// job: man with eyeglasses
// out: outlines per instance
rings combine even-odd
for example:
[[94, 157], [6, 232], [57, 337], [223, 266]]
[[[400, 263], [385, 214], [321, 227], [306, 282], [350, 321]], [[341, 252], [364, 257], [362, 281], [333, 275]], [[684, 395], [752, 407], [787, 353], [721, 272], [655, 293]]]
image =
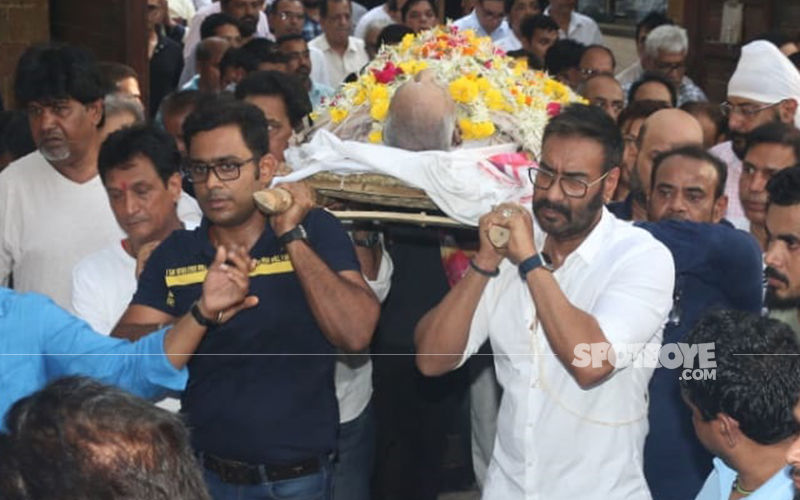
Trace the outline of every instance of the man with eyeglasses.
[[188, 154], [184, 172], [192, 181], [204, 218], [196, 231], [176, 231], [153, 252], [142, 273], [135, 296], [117, 328], [131, 330], [136, 325], [169, 322], [192, 306], [216, 244], [244, 250], [257, 262], [250, 274], [250, 293], [256, 296], [259, 304], [219, 326], [215, 318], [204, 317], [211, 330], [200, 345], [182, 399], [182, 409], [193, 432], [193, 446], [198, 453], [213, 498], [264, 498], [267, 491], [275, 498], [331, 498], [331, 460], [336, 447], [339, 418], [334, 383], [335, 348], [354, 353], [368, 346], [378, 318], [378, 301], [362, 277], [350, 239], [336, 219], [314, 207], [310, 189], [298, 184], [281, 185], [292, 193], [293, 204], [285, 213], [266, 216], [256, 208], [252, 195], [270, 184], [278, 163], [268, 149], [268, 123], [262, 111], [249, 103], [219, 99], [199, 106], [183, 125]]
[[746, 144], [746, 135], [758, 127], [770, 122], [781, 122], [800, 127], [800, 114], [797, 107], [800, 102], [800, 73], [780, 50], [771, 43], [763, 40], [758, 40], [744, 46], [736, 68], [728, 84], [727, 101], [721, 105], [722, 112], [727, 116], [730, 140], [714, 147], [710, 151], [728, 163], [728, 176], [726, 191], [730, 201], [727, 218], [739, 229], [749, 230], [751, 222], [739, 198], [740, 180]]
[[[703, 90], [694, 83], [686, 74], [686, 62], [689, 46], [689, 40], [685, 28], [673, 25], [662, 25], [652, 30], [647, 36], [645, 41], [644, 52], [642, 59], [642, 66], [644, 70], [660, 74], [669, 80], [677, 90], [678, 96], [677, 107], [689, 101], [699, 101], [704, 102], [708, 100]], [[623, 87], [626, 94], [634, 82], [629, 82]]]
[[475, 4], [474, 8], [471, 13], [453, 22], [453, 25], [462, 30], [473, 30], [477, 36], [486, 37], [491, 37], [492, 41], [496, 43], [513, 34], [505, 18], [505, 4], [504, 0], [478, 0]]
[[[622, 140], [612, 120], [597, 107], [572, 104], [545, 127], [540, 164], [531, 171], [533, 219], [525, 207], [504, 203], [480, 219], [480, 247], [465, 277], [416, 326], [417, 367], [428, 376], [441, 375], [460, 366], [489, 338], [492, 344], [498, 378], [504, 390], [499, 411], [496, 441], [483, 495], [484, 500], [543, 497], [553, 500], [628, 498], [650, 499], [642, 471], [642, 453], [647, 427], [647, 385], [653, 369], [633, 365], [643, 354], [644, 342], [660, 343], [662, 327], [671, 305], [675, 269], [669, 251], [645, 231], [618, 220], [602, 206], [612, 195], [618, 182]], [[509, 231], [508, 244], [496, 248], [489, 236], [500, 228]]]
[[579, 63], [579, 69], [583, 78], [587, 79], [594, 75], [601, 74], [608, 74], [612, 76], [616, 66], [616, 61], [612, 51], [608, 48], [602, 45], [592, 45], [585, 48]]
[[292, 34], [301, 35], [305, 19], [305, 15], [302, 2], [299, 0], [277, 0], [270, 4], [267, 10], [269, 23], [272, 35], [277, 40], [284, 36]]

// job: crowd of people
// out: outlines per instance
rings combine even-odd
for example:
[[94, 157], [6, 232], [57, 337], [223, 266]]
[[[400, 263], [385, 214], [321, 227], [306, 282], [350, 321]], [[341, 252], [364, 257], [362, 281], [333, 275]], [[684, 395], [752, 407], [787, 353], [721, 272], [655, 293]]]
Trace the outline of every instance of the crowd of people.
[[[137, 72], [118, 62], [98, 61], [85, 49], [57, 43], [30, 46], [16, 63], [13, 109], [0, 115], [0, 497], [15, 498], [435, 500], [442, 489], [455, 428], [468, 421], [464, 437], [472, 479], [484, 499], [800, 499], [800, 38], [773, 32], [744, 43], [723, 102], [715, 104], [687, 74], [688, 31], [661, 12], [649, 12], [636, 25], [637, 62], [620, 69], [595, 20], [576, 11], [575, 0], [480, 0], [462, 2], [463, 15], [451, 25], [490, 38], [497, 48], [564, 83], [583, 99], [556, 112], [543, 130], [541, 153], [528, 170], [531, 204], [501, 203], [481, 218], [478, 228], [446, 229], [372, 223], [345, 225], [318, 205], [316, 193], [305, 183], [282, 184], [293, 200], [282, 213], [265, 214], [252, 199], [286, 169], [286, 150], [342, 85], [357, 78], [381, 48], [441, 24], [436, 0], [390, 0], [370, 9], [350, 0], [147, 0], [149, 84], [144, 96]], [[450, 151], [462, 145], [453, 99], [435, 73], [424, 70], [402, 84], [391, 99], [382, 136], [384, 146], [413, 152]], [[458, 277], [443, 266], [443, 247], [463, 248], [470, 259]], [[492, 238], [498, 227], [509, 236], [506, 244]]]

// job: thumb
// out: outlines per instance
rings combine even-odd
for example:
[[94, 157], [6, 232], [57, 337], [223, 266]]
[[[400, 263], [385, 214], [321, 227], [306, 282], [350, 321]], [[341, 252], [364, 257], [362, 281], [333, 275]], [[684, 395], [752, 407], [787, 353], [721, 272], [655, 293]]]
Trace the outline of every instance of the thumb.
[[225, 261], [227, 257], [227, 253], [225, 247], [221, 244], [217, 249], [214, 260], [212, 263], [212, 267], [216, 267], [222, 265]]

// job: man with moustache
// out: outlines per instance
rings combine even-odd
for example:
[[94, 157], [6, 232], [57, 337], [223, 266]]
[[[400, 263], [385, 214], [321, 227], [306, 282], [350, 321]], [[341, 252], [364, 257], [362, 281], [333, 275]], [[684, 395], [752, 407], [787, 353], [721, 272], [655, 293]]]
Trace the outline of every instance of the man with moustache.
[[800, 114], [797, 109], [800, 104], [800, 74], [784, 54], [772, 43], [762, 40], [757, 40], [742, 47], [740, 59], [728, 85], [727, 100], [720, 106], [728, 119], [730, 141], [718, 145], [711, 149], [712, 153], [725, 161], [728, 166], [728, 179], [726, 187], [726, 194], [729, 199], [727, 218], [738, 228], [746, 230], [751, 226], [746, 213], [740, 202], [738, 195], [747, 134], [759, 126], [771, 122], [780, 122], [800, 127]]
[[768, 281], [764, 304], [769, 308], [769, 315], [790, 325], [800, 339], [800, 258], [797, 254], [797, 248], [800, 243], [800, 167], [795, 166], [777, 173], [768, 184], [769, 204], [766, 217], [766, 230], [768, 237], [768, 243], [764, 260], [766, 265], [765, 275]]
[[[710, 310], [727, 309], [759, 313], [762, 305], [762, 267], [760, 251], [756, 242], [748, 233], [736, 229], [722, 219], [728, 203], [724, 193], [726, 165], [697, 144], [668, 150], [654, 158], [648, 209], [648, 222], [637, 224], [649, 231], [671, 251], [676, 271], [672, 310], [664, 330], [663, 341], [665, 345], [685, 342], [686, 333]], [[654, 500], [679, 500], [695, 497], [712, 466], [712, 457], [699, 442], [690, 424], [690, 414], [681, 398], [679, 382], [681, 368], [671, 369], [662, 366], [656, 369], [650, 382], [649, 430], [644, 449], [644, 472]]]
[[182, 397], [182, 409], [193, 432], [193, 446], [200, 456], [212, 498], [263, 498], [265, 489], [282, 498], [331, 498], [331, 455], [335, 452], [339, 419], [334, 383], [335, 347], [350, 352], [362, 351], [369, 343], [378, 318], [378, 302], [361, 275], [351, 241], [339, 223], [329, 214], [313, 207], [310, 190], [298, 184], [281, 185], [291, 192], [294, 202], [286, 212], [268, 218], [257, 209], [251, 195], [270, 184], [278, 163], [269, 151], [268, 122], [262, 111], [252, 104], [221, 99], [202, 105], [187, 118], [183, 128], [189, 158], [183, 171], [191, 178], [204, 217], [200, 227], [193, 231], [175, 231], [152, 253], [140, 277], [137, 292], [113, 334], [136, 335], [135, 327], [145, 330], [147, 325], [170, 322], [194, 305], [214, 244], [245, 248], [257, 264], [250, 274], [250, 292], [259, 299], [258, 305], [220, 326], [226, 315], [204, 316], [213, 331], [198, 348], [204, 354], [191, 365], [189, 381]]
[[349, 74], [359, 72], [369, 61], [363, 40], [350, 36], [352, 25], [352, 0], [321, 0], [320, 5], [320, 23], [324, 32], [309, 42], [308, 47], [319, 51], [324, 56], [322, 60], [327, 74], [327, 81], [321, 82], [336, 90]]
[[[335, 93], [333, 89], [317, 80], [314, 75], [315, 69], [319, 69], [317, 78], [327, 78], [321, 70], [324, 69], [324, 62], [319, 51], [310, 48], [302, 35], [289, 34], [278, 39], [278, 50], [287, 56], [287, 72], [294, 74], [300, 79], [314, 109], [318, 108], [324, 100], [332, 97]], [[314, 61], [316, 55], [318, 61]]]
[[766, 250], [768, 237], [765, 226], [765, 221], [768, 204], [767, 186], [770, 179], [780, 171], [800, 163], [800, 131], [790, 125], [777, 122], [772, 122], [759, 127], [745, 137], [744, 159], [739, 180], [739, 198], [750, 226], [750, 232], [757, 240], [763, 251]]
[[[700, 356], [693, 356], [680, 381], [683, 397], [692, 414], [691, 420], [698, 438], [706, 449], [715, 455], [712, 470], [695, 500], [729, 500], [748, 499], [791, 500], [796, 492], [792, 482], [791, 467], [786, 465], [787, 456], [792, 457], [791, 447], [800, 429], [791, 410], [796, 407], [800, 391], [800, 347], [788, 326], [776, 320], [738, 311], [720, 311], [708, 315], [693, 329], [686, 341], [691, 345], [713, 345], [713, 367]], [[714, 378], [687, 375], [698, 370], [713, 370]]]
[[14, 162], [0, 173], [0, 285], [6, 285], [13, 272], [14, 289], [21, 292], [34, 291], [50, 296], [60, 307], [72, 310], [71, 277], [73, 267], [81, 258], [119, 240], [123, 235], [113, 216], [97, 170], [97, 156], [100, 145], [100, 129], [104, 121], [103, 97], [106, 89], [91, 54], [82, 49], [57, 44], [30, 47], [21, 57], [16, 69], [15, 92], [16, 104], [27, 111], [32, 135], [38, 150]]
[[[480, 247], [466, 275], [416, 326], [417, 367], [429, 377], [444, 374], [463, 364], [487, 339], [491, 339], [498, 379], [503, 389], [494, 450], [482, 498], [486, 500], [541, 496], [550, 499], [650, 499], [640, 461], [647, 427], [647, 385], [653, 369], [630, 366], [642, 355], [644, 342], [660, 343], [662, 326], [671, 304], [675, 268], [668, 250], [645, 231], [618, 220], [602, 206], [613, 195], [618, 179], [623, 140], [610, 117], [599, 108], [573, 103], [545, 127], [540, 165], [532, 170], [534, 220], [524, 206], [503, 203], [480, 219]], [[507, 245], [497, 249], [487, 236], [497, 226], [510, 232]], [[599, 353], [613, 351], [614, 364]]]

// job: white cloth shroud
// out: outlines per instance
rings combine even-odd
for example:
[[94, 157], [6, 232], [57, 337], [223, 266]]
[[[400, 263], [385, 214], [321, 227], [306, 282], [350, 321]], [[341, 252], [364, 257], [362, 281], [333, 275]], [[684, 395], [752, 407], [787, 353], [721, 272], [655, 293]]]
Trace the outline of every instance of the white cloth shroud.
[[285, 154], [286, 162], [293, 171], [288, 175], [274, 178], [270, 187], [283, 183], [299, 181], [322, 171], [340, 175], [371, 173], [389, 175], [425, 192], [438, 207], [451, 218], [463, 224], [477, 226], [479, 218], [490, 211], [494, 205], [505, 202], [530, 203], [532, 187], [526, 175], [513, 175], [493, 166], [486, 159], [495, 155], [517, 152], [516, 144], [505, 144], [471, 149], [413, 152], [380, 145], [351, 141], [343, 141], [327, 130], [319, 130], [309, 142], [286, 150]]

